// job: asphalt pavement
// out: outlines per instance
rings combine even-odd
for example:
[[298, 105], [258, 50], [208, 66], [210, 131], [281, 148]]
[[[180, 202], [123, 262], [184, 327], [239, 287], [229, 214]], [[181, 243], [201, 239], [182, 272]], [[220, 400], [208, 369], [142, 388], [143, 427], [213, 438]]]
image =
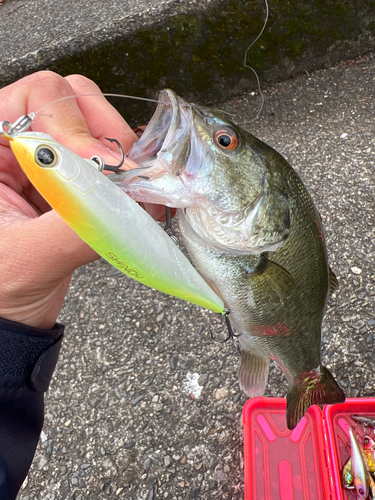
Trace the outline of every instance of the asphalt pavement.
[[[102, 260], [78, 270], [74, 276], [60, 319], [66, 326], [66, 335], [60, 358], [47, 396], [45, 425], [32, 467], [18, 499], [26, 500], [95, 499], [157, 500], [168, 499], [244, 499], [243, 440], [241, 413], [247, 398], [240, 391], [237, 379], [238, 352], [235, 343], [218, 344], [211, 340], [210, 329], [219, 334], [225, 327], [218, 315], [149, 289], [126, 277]], [[330, 300], [323, 328], [322, 359], [349, 397], [374, 397], [375, 345], [375, 223], [374, 219], [375, 161], [374, 123], [375, 103], [375, 56], [370, 54], [362, 58], [298, 77], [264, 89], [265, 102], [259, 118], [254, 120], [261, 102], [259, 94], [242, 94], [219, 107], [235, 115], [235, 120], [286, 157], [305, 182], [321, 214], [326, 232], [330, 263], [339, 281], [339, 288]], [[282, 396], [286, 395], [286, 382], [279, 368], [272, 363], [265, 396]]]

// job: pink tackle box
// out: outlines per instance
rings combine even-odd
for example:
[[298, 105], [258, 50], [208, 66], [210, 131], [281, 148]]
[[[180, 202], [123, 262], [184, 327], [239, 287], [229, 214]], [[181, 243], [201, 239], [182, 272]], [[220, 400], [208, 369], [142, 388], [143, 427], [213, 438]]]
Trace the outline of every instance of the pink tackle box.
[[347, 399], [345, 403], [325, 406], [323, 411], [316, 405], [311, 407], [293, 431], [288, 430], [286, 423], [286, 398], [265, 398], [261, 397], [248, 400], [243, 409], [245, 482], [245, 500], [357, 500], [355, 490], [349, 490], [341, 487], [341, 471], [350, 454], [348, 426], [353, 427], [356, 434], [360, 436], [369, 435], [374, 439], [374, 429], [369, 426], [365, 427], [351, 419], [351, 415], [361, 415], [375, 418], [375, 399], [369, 398]]

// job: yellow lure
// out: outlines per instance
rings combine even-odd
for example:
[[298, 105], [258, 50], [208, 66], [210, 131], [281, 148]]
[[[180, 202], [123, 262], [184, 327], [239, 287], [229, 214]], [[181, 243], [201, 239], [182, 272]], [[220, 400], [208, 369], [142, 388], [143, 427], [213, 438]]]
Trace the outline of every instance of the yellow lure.
[[56, 141], [49, 135], [36, 132], [22, 132], [15, 134], [6, 134], [2, 126], [2, 136], [9, 139], [13, 152], [29, 180], [50, 205], [86, 243], [112, 265], [127, 275], [148, 286], [219, 313], [224, 313], [224, 304], [221, 298], [211, 289], [161, 227], [133, 200], [102, 174], [94, 161], [83, 159]]

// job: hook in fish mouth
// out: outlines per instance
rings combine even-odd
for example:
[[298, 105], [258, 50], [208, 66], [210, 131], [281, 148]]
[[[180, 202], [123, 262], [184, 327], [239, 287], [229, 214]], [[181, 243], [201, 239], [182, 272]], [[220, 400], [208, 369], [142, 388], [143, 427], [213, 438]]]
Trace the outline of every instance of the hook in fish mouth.
[[[172, 90], [167, 89], [160, 92], [159, 97], [159, 103], [150, 121], [139, 140], [135, 142], [127, 157], [139, 165], [141, 170], [146, 170], [150, 173], [150, 177], [158, 177], [163, 174], [169, 174], [175, 177], [179, 176], [185, 168], [190, 154], [190, 132], [192, 124], [192, 113], [191, 106], [182, 99]], [[135, 171], [130, 171], [125, 178], [125, 183], [129, 184], [140, 175]]]
[[192, 205], [192, 197], [184, 180], [186, 169], [190, 163], [191, 148], [190, 144], [191, 136], [191, 130], [193, 126], [192, 107], [171, 90], [167, 89], [160, 92], [159, 103], [154, 114], [139, 140], [133, 144], [132, 148], [127, 155], [128, 159], [139, 165], [139, 168], [129, 170], [116, 179], [120, 188], [137, 201], [152, 203], [178, 208], [183, 208]]

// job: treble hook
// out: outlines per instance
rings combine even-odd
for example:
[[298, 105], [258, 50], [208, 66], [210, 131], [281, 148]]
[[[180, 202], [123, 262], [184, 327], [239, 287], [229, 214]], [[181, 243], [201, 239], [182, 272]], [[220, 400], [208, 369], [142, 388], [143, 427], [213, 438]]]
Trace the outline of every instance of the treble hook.
[[236, 338], [240, 337], [243, 333], [235, 334], [231, 325], [228, 317], [231, 311], [225, 310], [225, 320], [228, 331], [228, 336], [224, 340], [220, 340], [214, 337], [213, 332], [214, 331], [210, 330], [211, 337], [213, 341], [220, 343], [225, 343], [230, 339], [234, 340]]
[[91, 161], [92, 160], [99, 164], [99, 171], [101, 171], [105, 170], [117, 173], [121, 166], [123, 165], [125, 156], [124, 153], [123, 149], [119, 141], [115, 139], [106, 137], [104, 138], [112, 143], [116, 143], [120, 149], [121, 157], [120, 163], [116, 166], [109, 165], [105, 164], [104, 159], [99, 156], [95, 156], [91, 157]]
[[166, 206], [166, 220], [164, 228], [164, 230], [176, 245], [178, 245], [178, 238], [176, 237], [174, 228], [172, 227], [172, 223], [171, 208]]
[[[11, 138], [23, 132], [29, 128], [33, 120], [33, 116], [27, 115], [23, 115], [13, 123], [13, 124], [7, 121], [0, 121], [0, 134], [7, 138]], [[6, 131], [4, 127], [8, 128]]]

